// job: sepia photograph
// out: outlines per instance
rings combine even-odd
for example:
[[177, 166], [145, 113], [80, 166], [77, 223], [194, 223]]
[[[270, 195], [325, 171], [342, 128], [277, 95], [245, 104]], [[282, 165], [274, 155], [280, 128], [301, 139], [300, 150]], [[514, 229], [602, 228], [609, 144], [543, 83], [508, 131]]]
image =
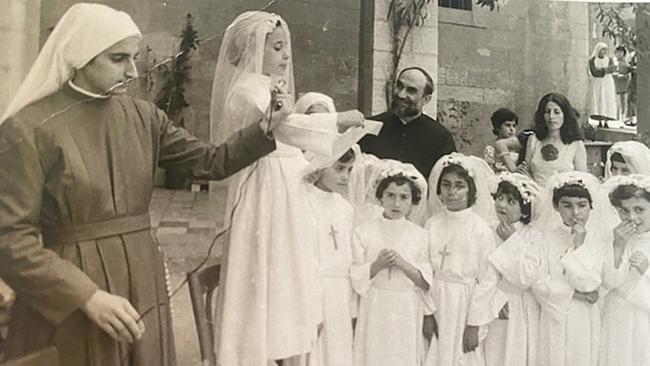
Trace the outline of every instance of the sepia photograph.
[[650, 366], [650, 102], [650, 55], [650, 1], [539, 0], [0, 0], [0, 80], [0, 276], [0, 366]]

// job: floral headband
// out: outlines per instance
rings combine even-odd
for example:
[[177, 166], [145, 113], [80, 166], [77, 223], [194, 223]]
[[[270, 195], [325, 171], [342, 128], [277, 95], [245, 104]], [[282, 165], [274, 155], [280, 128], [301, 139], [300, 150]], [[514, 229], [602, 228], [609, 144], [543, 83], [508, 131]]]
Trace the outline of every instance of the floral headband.
[[624, 185], [631, 185], [639, 188], [649, 193], [650, 193], [650, 177], [648, 176], [637, 174], [629, 176], [616, 176], [609, 179], [605, 184], [607, 187], [609, 193], [613, 192], [617, 187]]
[[475, 179], [473, 171], [467, 166], [467, 164], [460, 159], [454, 154], [450, 154], [443, 157], [442, 166], [443, 169], [451, 165], [457, 165], [464, 169], [467, 173], [470, 178]]
[[533, 181], [527, 182], [525, 177], [518, 174], [508, 173], [510, 172], [505, 172], [497, 176], [497, 184], [494, 190], [496, 192], [498, 188], [498, 183], [505, 182], [509, 183], [515, 187], [523, 199], [524, 203], [529, 203], [534, 200], [539, 196], [540, 190], [539, 186], [535, 183]]
[[578, 176], [570, 176], [563, 180], [557, 180], [552, 186], [552, 191], [554, 192], [559, 189], [569, 185], [577, 185], [589, 191], [587, 185], [582, 177]]
[[409, 169], [408, 170], [409, 166], [404, 167], [392, 166], [381, 170], [378, 174], [373, 185], [373, 191], [376, 191], [377, 187], [379, 186], [380, 182], [387, 178], [391, 177], [402, 176], [410, 180], [415, 183], [423, 194], [425, 193], [427, 188], [426, 183], [422, 177], [418, 173], [414, 168]]

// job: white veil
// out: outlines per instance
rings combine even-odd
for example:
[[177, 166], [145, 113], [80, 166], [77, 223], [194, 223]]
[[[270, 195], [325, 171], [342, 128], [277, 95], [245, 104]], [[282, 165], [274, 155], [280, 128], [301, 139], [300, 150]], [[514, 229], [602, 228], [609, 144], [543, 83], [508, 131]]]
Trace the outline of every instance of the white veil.
[[[271, 79], [262, 75], [262, 69], [266, 37], [279, 25], [285, 33], [286, 48], [289, 56], [288, 65], [285, 77], [287, 91], [293, 95], [294, 91], [293, 71], [291, 49], [291, 37], [287, 23], [278, 15], [261, 11], [249, 11], [241, 14], [227, 27], [220, 49], [213, 80], [212, 95], [210, 110], [210, 142], [221, 145], [231, 135], [245, 126], [245, 124], [257, 120], [257, 118], [232, 118], [228, 113], [227, 103], [232, 96], [233, 87], [246, 78], [257, 78], [256, 82], [267, 82], [269, 86], [269, 93], [261, 98], [270, 100]], [[260, 116], [265, 112], [268, 101], [264, 100], [258, 105]]]
[[542, 212], [540, 217], [535, 224], [538, 229], [543, 232], [555, 229], [559, 226], [563, 225], [559, 213], [554, 209], [553, 198], [554, 191], [564, 186], [572, 184], [577, 184], [585, 188], [589, 193], [592, 199], [593, 207], [586, 225], [587, 234], [592, 240], [612, 242], [612, 230], [616, 225], [619, 218], [609, 202], [607, 191], [604, 186], [600, 184], [597, 178], [590, 173], [573, 171], [556, 174], [550, 178], [544, 191]]
[[380, 203], [376, 197], [376, 189], [380, 181], [387, 176], [400, 173], [412, 179], [421, 190], [421, 199], [418, 205], [414, 205], [407, 219], [421, 226], [426, 219], [426, 207], [427, 187], [426, 180], [413, 165], [390, 159], [380, 159], [373, 155], [367, 154], [362, 154], [356, 146], [354, 150], [357, 157], [355, 163], [349, 182], [349, 199], [355, 210], [355, 225], [360, 224], [369, 219], [380, 216], [383, 210]]
[[633, 174], [643, 174], [650, 175], [650, 149], [642, 143], [637, 141], [622, 141], [614, 144], [607, 150], [607, 159], [605, 165], [604, 175], [606, 180], [612, 175], [610, 170], [612, 165], [611, 160], [611, 156], [615, 153], [619, 153], [623, 158]]
[[47, 96], [59, 90], [73, 75], [74, 70], [82, 68], [96, 56], [116, 43], [131, 36], [142, 37], [140, 30], [128, 14], [100, 4], [78, 3], [70, 7], [61, 18], [48, 38], [23, 82], [3, 114], [0, 124], [26, 106]]
[[496, 176], [491, 186], [491, 190], [492, 194], [496, 194], [500, 182], [507, 182], [513, 185], [518, 191], [524, 201], [530, 202], [531, 208], [531, 222], [533, 222], [541, 216], [543, 204], [543, 189], [531, 178], [529, 176], [518, 173], [502, 172]]
[[443, 169], [452, 164], [458, 165], [465, 169], [473, 179], [477, 190], [476, 195], [476, 203], [470, 207], [475, 213], [481, 217], [490, 225], [496, 224], [497, 220], [494, 210], [494, 204], [490, 187], [495, 178], [495, 174], [488, 164], [482, 159], [478, 157], [465, 155], [461, 153], [455, 152], [444, 156], [439, 159], [434, 166], [430, 174], [428, 182], [429, 189], [428, 206], [429, 217], [433, 216], [443, 211], [443, 205], [439, 197], [436, 193], [436, 187]]

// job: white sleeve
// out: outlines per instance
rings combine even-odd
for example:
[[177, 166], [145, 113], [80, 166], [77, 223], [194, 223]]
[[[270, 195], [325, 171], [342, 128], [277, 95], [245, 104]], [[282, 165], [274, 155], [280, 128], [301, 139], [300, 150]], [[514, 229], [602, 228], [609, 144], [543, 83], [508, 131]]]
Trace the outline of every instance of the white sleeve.
[[596, 290], [602, 281], [600, 274], [602, 260], [599, 254], [587, 243], [585, 243], [577, 249], [571, 249], [561, 258], [561, 265], [566, 271], [567, 278], [570, 284], [577, 290], [581, 292], [588, 292]]
[[644, 275], [640, 276], [636, 282], [632, 287], [628, 293], [627, 300], [631, 303], [649, 312], [650, 312], [650, 270], [647, 270]]
[[567, 312], [575, 291], [573, 287], [564, 281], [556, 279], [552, 279], [548, 270], [548, 256], [546, 253], [546, 246], [537, 252], [541, 257], [541, 275], [537, 282], [531, 286], [533, 294], [541, 306], [541, 309], [558, 321], [563, 319]]
[[354, 231], [352, 239], [352, 246], [353, 260], [350, 271], [351, 275], [351, 280], [352, 286], [356, 293], [363, 297], [367, 296], [367, 293], [371, 285], [374, 280], [370, 278], [370, 268], [373, 260], [366, 258], [367, 254], [367, 246], [363, 241], [363, 231], [359, 229]]
[[274, 138], [283, 143], [305, 150], [310, 151], [329, 156], [332, 155], [332, 151], [334, 142], [338, 136], [337, 117], [337, 113], [317, 113], [308, 115], [302, 114], [292, 114], [273, 131]]
[[516, 232], [489, 255], [489, 261], [506, 280], [519, 289], [524, 290], [528, 288], [539, 279], [541, 264], [541, 257], [535, 253], [535, 246], [540, 244], [533, 242], [526, 242], [526, 238]]

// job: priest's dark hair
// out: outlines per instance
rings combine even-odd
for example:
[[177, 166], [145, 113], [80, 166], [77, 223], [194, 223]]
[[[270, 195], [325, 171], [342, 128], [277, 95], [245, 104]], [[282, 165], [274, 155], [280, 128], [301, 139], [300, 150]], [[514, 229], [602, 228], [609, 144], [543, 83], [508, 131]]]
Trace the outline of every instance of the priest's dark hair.
[[397, 79], [405, 72], [411, 70], [416, 70], [423, 74], [426, 80], [423, 96], [431, 95], [433, 93], [434, 89], [434, 85], [433, 80], [429, 73], [421, 67], [413, 66], [412, 67], [408, 67], [400, 71], [398, 75]]
[[609, 199], [612, 206], [617, 207], [621, 207], [621, 201], [632, 198], [642, 198], [649, 202], [650, 202], [650, 192], [631, 184], [623, 184], [615, 188], [609, 195]]
[[422, 193], [420, 189], [414, 181], [401, 173], [392, 175], [382, 179], [379, 183], [376, 190], [376, 197], [380, 202], [383, 197], [384, 192], [391, 183], [395, 183], [397, 186], [401, 186], [407, 183], [411, 191], [411, 201], [413, 205], [418, 205], [422, 197]]
[[457, 175], [464, 180], [465, 180], [468, 186], [467, 204], [469, 208], [476, 203], [477, 195], [477, 190], [476, 185], [473, 178], [469, 176], [468, 170], [457, 164], [450, 164], [442, 169], [440, 176], [437, 183], [436, 190], [436, 194], [440, 196], [441, 190], [441, 183], [444, 176], [452, 173]]
[[549, 102], [555, 102], [561, 109], [564, 116], [564, 122], [560, 129], [560, 135], [561, 139], [564, 144], [569, 144], [574, 141], [582, 140], [582, 137], [578, 121], [579, 114], [572, 106], [567, 97], [559, 93], [550, 93], [545, 95], [540, 99], [537, 110], [534, 115], [534, 120], [536, 137], [541, 141], [545, 139], [548, 135], [548, 128], [544, 116], [546, 107]]
[[552, 196], [553, 205], [557, 207], [561, 198], [563, 197], [567, 197], [586, 198], [589, 202], [590, 208], [594, 209], [593, 208], [593, 201], [590, 193], [584, 186], [574, 183], [566, 184], [560, 187], [553, 190], [553, 198]]
[[518, 202], [522, 215], [519, 221], [525, 224], [530, 223], [531, 219], [531, 201], [525, 202], [519, 191], [512, 183], [505, 181], [501, 181], [498, 185], [496, 193], [492, 194], [493, 198], [496, 200], [499, 196], [504, 195], [509, 195]]

